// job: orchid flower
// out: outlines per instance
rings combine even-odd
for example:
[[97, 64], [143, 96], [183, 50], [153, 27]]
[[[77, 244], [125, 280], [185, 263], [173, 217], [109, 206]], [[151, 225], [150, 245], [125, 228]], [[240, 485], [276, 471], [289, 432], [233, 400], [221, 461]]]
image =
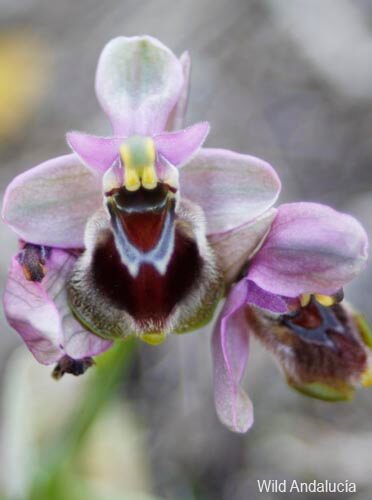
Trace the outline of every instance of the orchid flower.
[[[109, 118], [113, 129], [112, 137], [100, 137], [78, 132], [67, 133], [67, 141], [73, 153], [46, 162], [15, 178], [7, 188], [3, 205], [3, 218], [21, 240], [21, 251], [13, 258], [4, 297], [5, 312], [10, 324], [22, 337], [37, 360], [44, 364], [58, 363], [54, 372], [56, 378], [67, 372], [79, 374], [92, 364], [91, 358], [108, 349], [113, 341], [135, 336], [153, 345], [163, 342], [168, 335], [196, 330], [211, 321], [218, 302], [224, 302], [213, 332], [213, 350], [216, 408], [220, 420], [234, 431], [245, 432], [253, 422], [252, 403], [240, 386], [247, 359], [250, 333], [255, 333], [286, 367], [287, 378], [298, 389], [301, 385], [299, 350], [307, 359], [308, 383], [333, 380], [340, 374], [326, 365], [311, 375], [315, 343], [320, 351], [336, 349], [345, 338], [358, 347], [351, 351], [352, 362], [344, 378], [358, 381], [368, 372], [368, 346], [339, 303], [342, 287], [359, 273], [367, 258], [367, 237], [361, 225], [352, 217], [315, 203], [295, 203], [273, 208], [280, 191], [280, 179], [269, 164], [255, 157], [226, 150], [202, 148], [210, 127], [205, 121], [182, 129], [188, 94], [190, 62], [187, 52], [179, 59], [159, 41], [147, 36], [131, 38], [120, 37], [109, 42], [100, 56], [96, 77], [96, 93], [102, 108]], [[282, 329], [302, 346], [295, 352], [285, 345]]]

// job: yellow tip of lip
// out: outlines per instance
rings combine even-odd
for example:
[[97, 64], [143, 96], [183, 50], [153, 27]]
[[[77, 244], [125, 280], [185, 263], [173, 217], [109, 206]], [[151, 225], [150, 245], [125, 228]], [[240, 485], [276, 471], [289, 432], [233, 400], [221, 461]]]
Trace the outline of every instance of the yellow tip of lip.
[[166, 338], [166, 334], [164, 333], [149, 333], [147, 334], [142, 334], [140, 338], [144, 342], [151, 345], [159, 345], [163, 343], [164, 342]]

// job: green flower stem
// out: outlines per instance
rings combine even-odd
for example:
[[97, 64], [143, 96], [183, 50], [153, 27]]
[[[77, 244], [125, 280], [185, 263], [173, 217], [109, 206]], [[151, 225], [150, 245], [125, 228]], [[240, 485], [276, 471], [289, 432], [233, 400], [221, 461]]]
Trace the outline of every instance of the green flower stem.
[[95, 370], [83, 399], [70, 420], [59, 435], [49, 444], [44, 456], [41, 460], [42, 464], [40, 472], [34, 480], [28, 500], [72, 500], [85, 498], [82, 494], [83, 485], [81, 481], [78, 496], [73, 493], [76, 489], [76, 485], [69, 484], [68, 477], [73, 481], [73, 468], [74, 459], [84, 443], [87, 435], [98, 415], [116, 392], [122, 382], [128, 374], [136, 344], [135, 338], [124, 341], [118, 342], [106, 353], [98, 358]]

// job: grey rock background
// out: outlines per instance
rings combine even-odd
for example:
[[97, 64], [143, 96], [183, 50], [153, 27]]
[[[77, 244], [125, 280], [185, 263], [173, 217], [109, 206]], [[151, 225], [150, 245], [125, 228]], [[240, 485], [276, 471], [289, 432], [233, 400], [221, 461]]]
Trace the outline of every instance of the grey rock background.
[[[34, 112], [12, 138], [0, 145], [0, 192], [15, 175], [49, 158], [67, 152], [63, 134], [72, 128], [98, 134], [108, 131], [108, 125], [95, 100], [93, 78], [97, 58], [103, 45], [113, 36], [148, 33], [159, 38], [179, 54], [188, 48], [193, 60], [192, 87], [187, 121], [209, 120], [213, 128], [207, 144], [261, 156], [276, 168], [283, 182], [281, 201], [311, 200], [326, 203], [357, 216], [372, 235], [372, 4], [365, 0], [164, 0], [105, 0], [54, 1], [46, 0], [0, 0], [0, 33], [24, 28], [36, 36], [44, 48], [47, 65], [42, 97]], [[258, 345], [253, 347], [246, 382], [255, 405], [256, 423], [246, 436], [232, 435], [218, 423], [213, 407], [208, 332], [170, 339], [164, 346], [156, 349], [144, 345], [136, 367], [134, 388], [131, 395], [146, 426], [146, 435], [153, 473], [154, 491], [163, 499], [269, 500], [276, 495], [258, 494], [256, 479], [280, 479], [357, 481], [358, 492], [352, 499], [364, 500], [372, 496], [371, 454], [372, 446], [372, 392], [367, 390], [361, 391], [352, 403], [333, 405], [303, 398], [288, 389], [268, 355]], [[347, 290], [348, 298], [372, 320], [372, 264]], [[0, 279], [4, 282], [10, 257], [16, 249], [16, 238], [1, 224]], [[0, 372], [4, 372], [7, 355], [20, 341], [1, 316]], [[348, 499], [348, 495], [329, 496]]]

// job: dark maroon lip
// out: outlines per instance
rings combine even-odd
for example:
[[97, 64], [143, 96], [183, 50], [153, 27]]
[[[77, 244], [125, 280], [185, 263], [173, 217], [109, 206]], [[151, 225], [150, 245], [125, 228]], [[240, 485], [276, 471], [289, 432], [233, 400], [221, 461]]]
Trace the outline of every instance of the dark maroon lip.
[[107, 299], [118, 308], [127, 311], [139, 323], [150, 321], [156, 322], [160, 327], [175, 308], [190, 291], [201, 271], [202, 263], [196, 243], [176, 230], [174, 250], [165, 274], [160, 274], [154, 266], [146, 263], [141, 266], [138, 274], [134, 277], [122, 262], [112, 234], [105, 242], [97, 246], [93, 256], [92, 264], [94, 284]]
[[[154, 190], [141, 189], [131, 192], [123, 187], [108, 199], [107, 205], [110, 213], [113, 233], [107, 240], [96, 248], [92, 261], [93, 274], [96, 286], [115, 306], [128, 312], [139, 322], [152, 321], [159, 325], [163, 324], [179, 301], [187, 294], [199, 276], [202, 263], [196, 243], [176, 229], [175, 200], [174, 194], [167, 185], [158, 184]], [[166, 258], [170, 260], [161, 272], [159, 269], [157, 259], [161, 262]], [[131, 273], [131, 266], [135, 266], [136, 271]]]

